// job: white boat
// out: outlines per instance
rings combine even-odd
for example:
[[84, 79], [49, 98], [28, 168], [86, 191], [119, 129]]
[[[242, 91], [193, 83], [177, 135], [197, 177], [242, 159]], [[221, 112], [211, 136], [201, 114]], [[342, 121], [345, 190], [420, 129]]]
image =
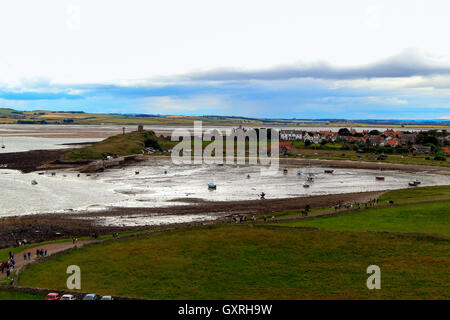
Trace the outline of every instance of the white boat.
[[31, 183], [33, 185], [37, 185], [38, 184], [36, 180], [32, 180]]

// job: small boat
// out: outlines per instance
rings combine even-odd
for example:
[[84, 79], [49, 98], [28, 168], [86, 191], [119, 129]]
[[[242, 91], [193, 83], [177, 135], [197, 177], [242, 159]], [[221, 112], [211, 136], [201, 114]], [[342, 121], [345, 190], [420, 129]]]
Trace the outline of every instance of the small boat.
[[248, 179], [250, 179], [250, 175], [248, 173], [247, 178]]
[[314, 182], [314, 178], [311, 176], [310, 175], [307, 179], [308, 182]]
[[288, 169], [286, 167], [283, 169], [283, 173], [286, 174], [288, 173]]
[[384, 181], [385, 179], [385, 177], [381, 176], [377, 176], [374, 178], [378, 181]]
[[309, 188], [310, 186], [310, 185], [306, 183], [304, 184], [303, 185], [304, 188]]
[[2, 143], [1, 147], [2, 149], [6, 148], [4, 144], [3, 137], [2, 138]]
[[215, 184], [209, 183], [208, 185], [208, 189], [211, 190], [216, 190], [216, 188], [217, 188]]
[[324, 173], [331, 174], [335, 171], [330, 169], [326, 169], [325, 168]]
[[135, 171], [135, 174], [138, 175], [139, 173], [139, 171]]
[[413, 180], [415, 181], [411, 181], [407, 184], [410, 186], [418, 186], [421, 182], [417, 180]]
[[37, 185], [38, 184], [36, 180], [32, 180], [31, 183], [33, 185]]
[[302, 171], [300, 170], [298, 170], [297, 173], [297, 175], [302, 175]]

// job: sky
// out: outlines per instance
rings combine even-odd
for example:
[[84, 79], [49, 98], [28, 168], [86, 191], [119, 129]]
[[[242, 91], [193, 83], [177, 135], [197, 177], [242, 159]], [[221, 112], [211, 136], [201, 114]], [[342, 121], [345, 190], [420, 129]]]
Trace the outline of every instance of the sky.
[[340, 1], [255, 0], [189, 0], [140, 1], [136, 0], [58, 0], [0, 1], [0, 106], [24, 110], [78, 110], [87, 112], [241, 116], [258, 118], [339, 119], [450, 119], [450, 43], [448, 39], [450, 3], [446, 1], [427, 0], [389, 1], [344, 0]]

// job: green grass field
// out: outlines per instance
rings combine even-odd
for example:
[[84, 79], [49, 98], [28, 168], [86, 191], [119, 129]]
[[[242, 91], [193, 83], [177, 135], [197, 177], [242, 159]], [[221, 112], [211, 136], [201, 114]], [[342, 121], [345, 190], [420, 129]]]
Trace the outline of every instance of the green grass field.
[[[31, 266], [20, 275], [19, 285], [60, 289], [64, 289], [67, 277], [66, 266], [73, 264], [80, 266], [82, 279], [82, 291], [154, 299], [358, 299], [414, 299], [418, 298], [435, 299], [449, 299], [450, 295], [447, 281], [450, 264], [450, 242], [445, 240], [426, 239], [356, 232], [340, 232], [281, 227], [220, 225], [208, 227], [182, 229], [172, 232], [137, 238], [124, 239], [85, 247], [56, 257], [48, 261]], [[373, 264], [379, 265], [382, 271], [382, 289], [373, 291], [366, 288], [366, 268]]]
[[17, 291], [12, 291], [4, 289], [0, 289], [0, 300], [44, 300], [45, 296], [46, 295], [42, 295], [26, 293]]
[[286, 221], [277, 223], [277, 225], [286, 226], [291, 226], [314, 227], [326, 230], [376, 231], [402, 232], [413, 233], [424, 233], [431, 234], [450, 235], [450, 201], [437, 202], [397, 206], [381, 208], [367, 209], [359, 210], [332, 216], [326, 216], [309, 219]]
[[402, 203], [418, 201], [427, 200], [450, 197], [450, 186], [431, 186], [429, 187], [422, 187], [394, 190], [387, 192], [378, 198], [381, 203], [392, 200], [396, 203]]

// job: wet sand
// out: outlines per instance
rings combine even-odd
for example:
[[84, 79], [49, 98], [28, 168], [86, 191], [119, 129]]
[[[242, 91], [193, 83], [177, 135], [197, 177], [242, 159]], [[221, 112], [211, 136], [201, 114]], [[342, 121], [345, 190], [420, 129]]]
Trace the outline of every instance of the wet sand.
[[[151, 226], [121, 227], [117, 226], [102, 226], [97, 224], [95, 218], [128, 216], [132, 215], [151, 216], [156, 214], [167, 215], [186, 215], [205, 214], [216, 217], [219, 219], [238, 214], [250, 216], [264, 214], [268, 215], [286, 210], [303, 210], [308, 203], [312, 209], [334, 206], [339, 203], [354, 202], [362, 203], [378, 197], [384, 191], [367, 192], [293, 198], [240, 201], [226, 201], [214, 202], [200, 201], [194, 204], [172, 207], [150, 208], [115, 208], [105, 211], [65, 214], [54, 213], [30, 215], [15, 217], [8, 217], [0, 219], [0, 247], [14, 246], [17, 240], [27, 239], [28, 242], [37, 242], [73, 236], [88, 236], [94, 233], [101, 235], [120, 231], [150, 229], [160, 227], [155, 225]], [[181, 223], [182, 224], [198, 224], [203, 222]], [[95, 219], [85, 219], [89, 217]]]
[[39, 170], [40, 166], [56, 161], [62, 158], [64, 154], [70, 151], [71, 149], [59, 149], [55, 150], [36, 150], [24, 152], [0, 153], [0, 165], [6, 165], [6, 167], [2, 167], [2, 169], [12, 169], [19, 170], [24, 173], [27, 173]]

